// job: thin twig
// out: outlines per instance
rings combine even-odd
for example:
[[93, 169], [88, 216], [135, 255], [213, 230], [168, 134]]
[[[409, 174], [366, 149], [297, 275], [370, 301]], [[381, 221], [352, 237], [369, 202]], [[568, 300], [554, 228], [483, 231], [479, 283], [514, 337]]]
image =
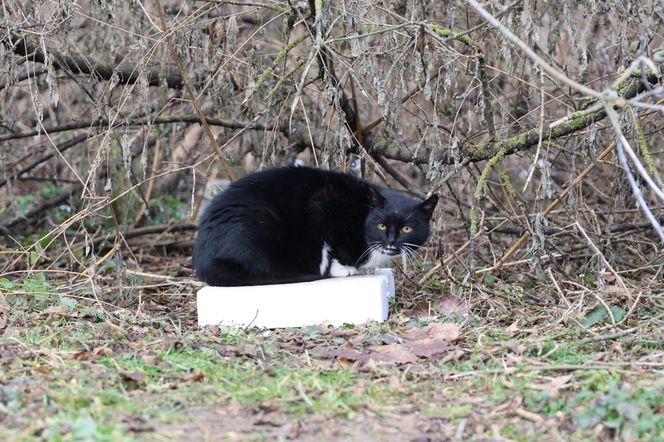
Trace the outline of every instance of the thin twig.
[[571, 79], [561, 72], [547, 63], [544, 59], [539, 56], [527, 45], [506, 27], [503, 25], [479, 4], [476, 0], [466, 0], [467, 3], [474, 9], [488, 22], [494, 27], [498, 29], [503, 35], [522, 51], [537, 65], [538, 65], [552, 77], [560, 82], [573, 88], [581, 92], [586, 95], [602, 100], [606, 99], [605, 95], [579, 83]]
[[[603, 150], [594, 162], [585, 168], [561, 194], [544, 210], [543, 215], [545, 217], [553, 211], [556, 206], [565, 198], [574, 187], [579, 183], [594, 169], [597, 164], [612, 152], [615, 147], [615, 143], [613, 143]], [[514, 253], [521, 248], [521, 247], [530, 235], [530, 231], [525, 231], [523, 234], [498, 261], [494, 266], [493, 270], [499, 269], [505, 262], [509, 260]]]
[[211, 131], [201, 107], [198, 97], [194, 92], [186, 77], [186, 73], [183, 67], [182, 62], [178, 54], [172, 39], [172, 33], [168, 32], [168, 28], [161, 5], [160, 0], [155, 0], [163, 32], [165, 35], [173, 57], [177, 65], [184, 84], [191, 99], [200, 121], [204, 128], [212, 146], [220, 162], [226, 173], [228, 179], [232, 181], [234, 180], [230, 167], [214, 136]]

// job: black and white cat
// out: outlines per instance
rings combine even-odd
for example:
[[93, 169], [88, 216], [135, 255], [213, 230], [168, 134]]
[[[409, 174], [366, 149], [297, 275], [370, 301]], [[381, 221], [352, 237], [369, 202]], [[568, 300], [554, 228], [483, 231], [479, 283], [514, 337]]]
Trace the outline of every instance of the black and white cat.
[[411, 253], [425, 242], [429, 235], [429, 221], [439, 198], [435, 194], [423, 202], [418, 202], [400, 193], [375, 187], [367, 182], [347, 174], [304, 167], [288, 167], [271, 169], [249, 175], [235, 182], [214, 199], [201, 218], [193, 256], [193, 264], [200, 279], [213, 286], [229, 286], [269, 284], [308, 281], [329, 277], [353, 276], [360, 269], [375, 267], [395, 256]]

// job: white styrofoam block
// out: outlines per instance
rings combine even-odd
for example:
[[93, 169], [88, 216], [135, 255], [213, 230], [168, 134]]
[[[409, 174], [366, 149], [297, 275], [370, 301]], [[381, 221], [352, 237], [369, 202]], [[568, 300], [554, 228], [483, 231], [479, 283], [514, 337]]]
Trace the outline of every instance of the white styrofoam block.
[[326, 322], [337, 327], [345, 323], [356, 324], [364, 323], [371, 320], [381, 322], [387, 319], [389, 298], [394, 297], [394, 281], [391, 269], [377, 269], [375, 275], [361, 275], [349, 277], [324, 279], [310, 282], [256, 286], [228, 287], [218, 287], [206, 286], [197, 292], [198, 323], [200, 327], [208, 325], [220, 325], [246, 327], [251, 326], [270, 328], [297, 327], [316, 325]]

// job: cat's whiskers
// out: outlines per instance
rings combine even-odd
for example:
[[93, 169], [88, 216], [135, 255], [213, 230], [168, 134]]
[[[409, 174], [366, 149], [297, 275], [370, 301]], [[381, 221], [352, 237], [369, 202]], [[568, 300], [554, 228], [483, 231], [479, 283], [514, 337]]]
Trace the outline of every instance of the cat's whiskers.
[[364, 267], [369, 268], [373, 262], [375, 254], [373, 252], [380, 250], [381, 246], [379, 241], [374, 241], [369, 243], [367, 248], [360, 256], [356, 262], [355, 267], [359, 267], [363, 259], [368, 255], [368, 262], [361, 266]]
[[401, 250], [401, 255], [405, 262], [414, 268], [416, 268], [416, 264], [415, 260], [416, 254], [416, 245], [408, 243], [403, 243]]
[[407, 248], [403, 247], [402, 247], [400, 255], [402, 260], [402, 265], [405, 271], [407, 265], [408, 266], [412, 266], [412, 262], [409, 254]]
[[380, 264], [381, 264], [383, 260], [382, 258], [384, 254], [384, 250], [382, 246], [382, 245], [379, 244], [373, 251], [371, 255], [371, 267], [376, 267]]
[[375, 261], [376, 252], [379, 250], [380, 246], [376, 245], [371, 247], [367, 262], [364, 265], [365, 268], [370, 268], [374, 267]]

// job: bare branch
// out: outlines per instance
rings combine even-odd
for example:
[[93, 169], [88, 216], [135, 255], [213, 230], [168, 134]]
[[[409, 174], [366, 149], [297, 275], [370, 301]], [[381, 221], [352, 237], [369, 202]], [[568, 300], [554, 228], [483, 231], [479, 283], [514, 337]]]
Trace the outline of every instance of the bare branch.
[[[72, 56], [63, 56], [53, 49], [49, 48], [49, 54], [53, 59], [53, 66], [57, 69], [66, 69], [75, 74], [81, 74], [92, 75], [100, 79], [108, 81], [116, 74], [119, 84], [133, 84], [139, 81], [141, 72], [133, 66], [123, 67], [102, 62], [98, 60]], [[30, 61], [38, 63], [46, 63], [46, 57], [41, 48], [27, 37], [12, 34], [9, 45], [15, 54], [26, 57]], [[181, 78], [177, 72], [162, 72], [156, 68], [147, 72], [147, 83], [151, 86], [165, 85], [169, 88], [176, 89], [181, 89], [184, 85]]]

